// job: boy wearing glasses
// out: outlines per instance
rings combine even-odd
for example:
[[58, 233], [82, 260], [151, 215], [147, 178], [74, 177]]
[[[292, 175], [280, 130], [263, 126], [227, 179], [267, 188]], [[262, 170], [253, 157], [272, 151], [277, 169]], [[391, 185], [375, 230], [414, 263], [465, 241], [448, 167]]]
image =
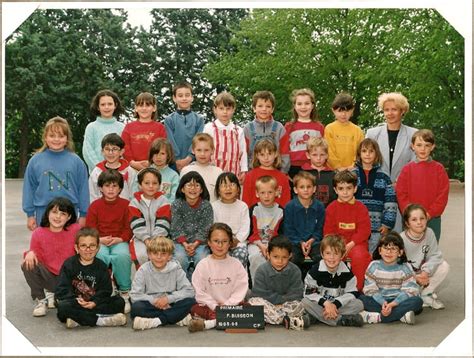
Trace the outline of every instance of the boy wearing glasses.
[[74, 328], [78, 326], [120, 326], [126, 324], [126, 317], [123, 313], [125, 303], [123, 298], [117, 295], [112, 297], [112, 286], [107, 266], [100, 260], [96, 258], [99, 247], [99, 232], [92, 228], [84, 227], [77, 232], [75, 242], [76, 254], [65, 261], [60, 271], [58, 284], [56, 288], [55, 296], [57, 300], [57, 316], [60, 321], [66, 324], [66, 328]]
[[101, 192], [98, 183], [98, 178], [101, 173], [108, 169], [115, 169], [122, 175], [124, 184], [120, 196], [125, 199], [130, 200], [133, 194], [132, 184], [134, 183], [136, 171], [131, 167], [129, 165], [128, 161], [122, 158], [125, 144], [121, 137], [116, 133], [111, 133], [104, 136], [101, 143], [102, 153], [104, 160], [98, 163], [91, 172], [89, 179], [89, 185], [90, 201], [91, 203], [101, 197]]
[[89, 207], [86, 218], [86, 226], [97, 229], [99, 233], [99, 239], [101, 244], [97, 257], [105, 263], [107, 267], [111, 266], [120, 294], [125, 299], [125, 313], [130, 312], [130, 307], [128, 291], [131, 289], [131, 258], [129, 250], [129, 242], [132, 236], [129, 221], [128, 213], [129, 201], [120, 197], [119, 196], [124, 184], [122, 175], [116, 170], [106, 170], [101, 173], [98, 178], [98, 186], [101, 193], [102, 197], [94, 201]]

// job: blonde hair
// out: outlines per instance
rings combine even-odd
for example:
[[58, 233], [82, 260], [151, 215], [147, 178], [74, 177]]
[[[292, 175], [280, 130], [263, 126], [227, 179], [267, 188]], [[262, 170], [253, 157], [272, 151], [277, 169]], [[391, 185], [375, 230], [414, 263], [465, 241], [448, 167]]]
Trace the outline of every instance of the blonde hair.
[[318, 121], [318, 118], [314, 92], [310, 89], [306, 88], [301, 88], [303, 89], [295, 89], [291, 94], [290, 99], [292, 103], [293, 107], [292, 111], [293, 117], [292, 122], [296, 122], [298, 118], [298, 115], [294, 107], [296, 103], [296, 98], [299, 96], [309, 96], [311, 101], [313, 105], [313, 108], [310, 114], [310, 117], [311, 121], [316, 122]]
[[255, 184], [256, 190], [259, 190], [262, 184], [266, 184], [269, 183], [273, 184], [273, 188], [276, 190], [278, 188], [278, 184], [277, 180], [273, 176], [267, 175], [266, 175], [257, 179]]
[[389, 93], [385, 93], [381, 94], [378, 98], [378, 105], [379, 109], [383, 111], [383, 108], [386, 102], [391, 101], [393, 101], [395, 105], [398, 109], [402, 110], [403, 114], [403, 115], [409, 112], [409, 105], [408, 101], [406, 97], [400, 93], [396, 92], [391, 92]]
[[173, 254], [174, 250], [174, 246], [173, 241], [172, 241], [166, 237], [162, 236], [154, 236], [156, 237], [152, 237], [148, 243], [147, 248], [147, 253], [154, 253], [152, 254], [161, 253], [166, 253]]
[[306, 171], [299, 171], [293, 178], [293, 186], [296, 187], [300, 181], [305, 180], [307, 180], [311, 182], [313, 186], [316, 186], [316, 177], [312, 174]]
[[214, 142], [212, 136], [206, 133], [199, 133], [195, 135], [192, 140], [192, 149], [193, 149], [197, 146], [198, 142], [207, 142], [210, 146], [213, 151], [214, 149]]
[[335, 252], [340, 254], [342, 256], [341, 257], [345, 255], [346, 251], [346, 247], [344, 239], [341, 235], [335, 234], [327, 234], [323, 239], [320, 244], [320, 250], [321, 254], [322, 254], [324, 250], [328, 247], [332, 248]]
[[328, 144], [326, 140], [324, 138], [320, 137], [310, 137], [307, 142], [306, 145], [307, 152], [309, 153], [319, 147], [323, 148], [327, 155], [328, 153]]
[[282, 163], [280, 154], [276, 145], [271, 139], [266, 138], [259, 140], [256, 144], [254, 148], [252, 164], [253, 169], [261, 166], [261, 164], [257, 157], [257, 153], [260, 153], [266, 150], [270, 153], [277, 153], [273, 165], [273, 167], [277, 169], [281, 168]]
[[63, 134], [67, 136], [67, 142], [65, 148], [73, 153], [75, 151], [74, 144], [72, 136], [72, 132], [68, 123], [66, 119], [61, 117], [57, 116], [48, 120], [43, 130], [42, 137], [42, 143], [43, 141], [42, 147], [37, 150], [37, 152], [41, 152], [45, 151], [48, 147], [46, 143], [46, 137], [50, 131]]

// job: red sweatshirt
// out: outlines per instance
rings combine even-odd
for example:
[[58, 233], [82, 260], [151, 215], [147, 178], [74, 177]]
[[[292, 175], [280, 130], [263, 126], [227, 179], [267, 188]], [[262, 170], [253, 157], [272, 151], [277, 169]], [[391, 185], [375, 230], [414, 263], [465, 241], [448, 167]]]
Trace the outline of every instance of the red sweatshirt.
[[449, 178], [442, 164], [433, 160], [427, 161], [411, 162], [403, 167], [396, 183], [396, 191], [398, 204], [401, 212], [411, 203], [421, 204], [427, 211], [430, 217], [438, 217], [442, 215], [447, 204], [449, 191]]
[[96, 228], [99, 232], [100, 237], [106, 236], [110, 235], [114, 237], [120, 237], [125, 242], [130, 241], [132, 235], [128, 215], [129, 201], [120, 197], [115, 200], [110, 202], [101, 197], [90, 204], [86, 218], [86, 226]]
[[122, 138], [125, 143], [125, 149], [124, 156], [127, 161], [136, 160], [134, 161], [148, 160], [150, 147], [153, 140], [160, 137], [165, 139], [167, 136], [164, 125], [156, 121], [146, 122], [141, 122], [137, 120], [136, 121], [130, 122], [126, 125], [121, 135]]
[[278, 196], [275, 201], [277, 203], [283, 208], [291, 199], [291, 195], [288, 176], [282, 172], [276, 169], [270, 170], [263, 169], [259, 167], [249, 171], [246, 175], [243, 187], [242, 200], [247, 204], [249, 208], [259, 202], [259, 201], [256, 195], [256, 188], [255, 184], [257, 180], [261, 177], [267, 175], [272, 176], [276, 179], [278, 184], [278, 188], [281, 194], [279, 198]]

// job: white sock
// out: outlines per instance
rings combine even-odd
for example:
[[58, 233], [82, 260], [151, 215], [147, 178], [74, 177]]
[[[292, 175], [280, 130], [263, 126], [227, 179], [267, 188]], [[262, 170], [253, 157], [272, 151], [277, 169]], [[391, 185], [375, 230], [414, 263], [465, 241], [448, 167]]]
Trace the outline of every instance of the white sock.
[[157, 327], [161, 325], [162, 323], [160, 319], [158, 318], [151, 318], [152, 322], [152, 327]]
[[214, 320], [206, 320], [204, 321], [205, 329], [211, 329], [216, 327], [216, 319], [212, 319]]

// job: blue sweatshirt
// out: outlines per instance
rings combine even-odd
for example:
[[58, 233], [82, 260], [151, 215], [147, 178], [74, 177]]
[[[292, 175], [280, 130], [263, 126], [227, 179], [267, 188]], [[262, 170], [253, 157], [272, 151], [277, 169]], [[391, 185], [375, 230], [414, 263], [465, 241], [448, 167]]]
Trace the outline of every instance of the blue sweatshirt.
[[188, 156], [192, 156], [191, 147], [193, 137], [198, 133], [202, 132], [204, 127], [204, 121], [202, 117], [193, 111], [185, 111], [179, 110], [166, 117], [164, 122], [167, 134], [167, 138], [172, 145], [175, 157], [175, 160], [185, 159]]
[[46, 149], [45, 151], [35, 154], [30, 160], [27, 166], [24, 178], [23, 191], [23, 201], [22, 206], [24, 211], [28, 217], [34, 216], [37, 208], [44, 207], [54, 198], [62, 196], [68, 198], [74, 205], [79, 212], [81, 217], [85, 217], [88, 209], [89, 203], [88, 172], [85, 164], [76, 154], [66, 150], [56, 152]]
[[293, 244], [298, 244], [302, 241], [306, 241], [313, 237], [315, 240], [312, 245], [313, 246], [317, 244], [322, 240], [325, 215], [325, 209], [323, 204], [314, 198], [310, 206], [306, 208], [302, 205], [297, 196], [284, 207], [284, 233]]

